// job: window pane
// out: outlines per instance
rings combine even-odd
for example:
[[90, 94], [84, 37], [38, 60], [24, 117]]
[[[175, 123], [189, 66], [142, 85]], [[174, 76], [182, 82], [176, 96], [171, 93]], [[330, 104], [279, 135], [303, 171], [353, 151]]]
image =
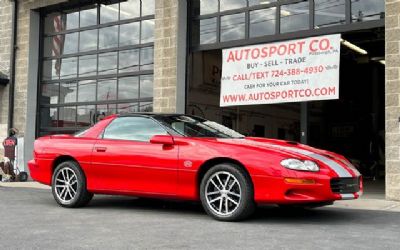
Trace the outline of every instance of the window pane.
[[79, 52], [78, 51], [78, 33], [71, 33], [67, 34], [59, 35], [48, 37], [47, 36], [44, 40], [43, 49], [43, 54], [45, 57], [56, 56], [60, 56], [75, 53]]
[[118, 21], [119, 17], [119, 4], [117, 3], [115, 4], [108, 4], [110, 5], [101, 4], [100, 9], [100, 22], [101, 24]]
[[140, 98], [144, 98], [153, 97], [153, 76], [151, 75], [147, 76], [140, 76]]
[[140, 102], [139, 111], [140, 112], [153, 112], [153, 103], [151, 102]]
[[74, 106], [70, 107], [60, 107], [59, 110], [59, 117], [58, 126], [61, 127], [75, 127], [76, 123], [76, 107]]
[[98, 85], [98, 93], [97, 100], [100, 101], [116, 100], [117, 94], [117, 80], [115, 79], [106, 79], [102, 80], [99, 80]]
[[57, 108], [52, 108], [46, 107], [40, 109], [40, 127], [57, 127], [57, 123], [58, 119], [57, 114], [58, 116]]
[[139, 38], [140, 22], [136, 22], [132, 23], [127, 23], [129, 24], [120, 25], [120, 40], [119, 42], [120, 46], [133, 45], [138, 44], [139, 42]]
[[119, 73], [130, 72], [137, 71], [139, 67], [139, 50], [137, 49], [133, 49], [135, 50], [130, 50], [120, 51], [119, 54]]
[[132, 140], [137, 141], [150, 141], [150, 138], [155, 135], [166, 135], [167, 133], [162, 127], [150, 118], [138, 117], [120, 117], [111, 122], [111, 124], [105, 129], [103, 138], [108, 139]]
[[82, 52], [93, 50], [96, 50], [97, 48], [97, 40], [98, 30], [89, 30], [81, 32], [80, 31], [79, 47], [79, 51]]
[[274, 7], [272, 8], [253, 11], [250, 12], [250, 37], [255, 37], [269, 35], [275, 34], [275, 32], [276, 8]]
[[217, 18], [212, 18], [208, 19], [200, 20], [200, 44], [207, 44], [214, 43], [218, 40], [216, 39], [217, 33]]
[[[61, 60], [44, 60], [43, 63], [42, 76], [43, 80], [54, 80], [59, 78], [60, 71], [59, 70], [59, 61]], [[56, 65], [58, 65], [57, 68], [56, 70]]]
[[77, 127], [88, 127], [95, 123], [95, 106], [93, 105], [89, 105], [85, 106], [78, 106], [77, 111]]
[[138, 99], [139, 97], [139, 82], [138, 77], [123, 77], [125, 78], [120, 78], [118, 82], [118, 98], [119, 100], [128, 99]]
[[249, 6], [259, 5], [264, 4], [268, 4], [278, 1], [276, 0], [271, 0], [267, 1], [263, 0], [248, 0], [249, 4]]
[[220, 11], [224, 11], [229, 10], [243, 8], [247, 6], [247, 0], [220, 0]]
[[345, 0], [328, 1], [324, 0], [315, 0], [315, 28], [318, 28], [326, 26], [334, 25], [342, 23], [345, 23], [346, 18], [345, 17]]
[[226, 41], [244, 39], [245, 37], [245, 13], [239, 13], [241, 14], [236, 14], [232, 15], [224, 16], [221, 17], [221, 42]]
[[149, 70], [153, 69], [154, 59], [154, 48], [152, 47], [147, 47], [149, 48], [145, 48], [141, 49], [140, 62], [140, 70]]
[[79, 57], [79, 77], [90, 76], [96, 75], [97, 73], [97, 55], [86, 55], [88, 56], [83, 56]]
[[218, 1], [214, 0], [200, 0], [200, 15], [210, 14], [218, 12]]
[[129, 113], [138, 112], [138, 103], [122, 103], [124, 104], [119, 104], [117, 105], [118, 109], [118, 113], [121, 114]]
[[118, 47], [118, 25], [114, 26], [103, 28], [99, 30], [99, 49], [104, 49], [109, 48]]
[[60, 103], [75, 103], [77, 100], [77, 83], [75, 82], [69, 82], [65, 83], [62, 83], [60, 87]]
[[146, 1], [142, 1], [142, 16], [150, 15], [154, 15], [155, 9], [155, 0], [144, 0]]
[[[61, 63], [60, 67], [61, 67], [60, 79], [64, 79], [73, 78], [77, 77], [77, 58], [75, 57], [71, 57], [73, 58], [67, 58], [61, 59]], [[56, 69], [58, 67], [56, 62]]]
[[46, 34], [51, 33], [59, 32], [67, 30], [75, 29], [79, 27], [79, 14], [80, 13], [75, 10], [69, 10], [71, 11], [67, 11], [64, 13], [53, 13], [46, 16], [44, 21], [45, 31]]
[[129, 0], [120, 3], [120, 19], [123, 20], [127, 19], [136, 18], [140, 16], [140, 0]]
[[80, 81], [78, 87], [78, 102], [91, 102], [96, 100], [96, 81], [90, 80], [86, 81]]
[[141, 43], [149, 43], [154, 41], [154, 20], [144, 20], [146, 21], [142, 21], [141, 39]]
[[95, 25], [97, 24], [97, 8], [96, 8], [92, 6], [90, 9], [81, 10], [80, 15], [80, 27], [85, 27]]
[[102, 105], [97, 105], [96, 122], [102, 119], [107, 116], [118, 113], [117, 112], [117, 105], [115, 104], [106, 104]]
[[307, 2], [302, 2], [298, 3], [289, 5], [282, 5], [281, 8], [280, 19], [281, 17], [281, 33], [294, 32], [292, 31], [304, 30], [309, 29], [309, 3]]
[[352, 16], [352, 21], [354, 22], [358, 22], [372, 20], [382, 19], [384, 18], [385, 10], [385, 1], [383, 0], [351, 0]]
[[58, 103], [59, 95], [59, 85], [58, 83], [55, 83], [51, 84], [41, 84], [41, 90], [40, 103], [43, 104], [56, 104]]
[[117, 52], [109, 52], [111, 53], [107, 53], [99, 54], [99, 75], [112, 74], [116, 74], [117, 72]]

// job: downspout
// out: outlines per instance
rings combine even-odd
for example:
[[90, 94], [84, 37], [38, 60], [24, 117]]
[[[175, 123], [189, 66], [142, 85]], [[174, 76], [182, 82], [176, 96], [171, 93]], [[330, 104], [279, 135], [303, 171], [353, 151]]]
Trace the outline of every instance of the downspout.
[[10, 65], [9, 98], [9, 102], [8, 123], [8, 129], [12, 128], [14, 123], [14, 102], [15, 80], [15, 69], [16, 61], [17, 41], [17, 24], [18, 14], [17, 16], [18, 10], [18, 0], [13, 0], [11, 1], [12, 7], [12, 25], [11, 46], [10, 61]]

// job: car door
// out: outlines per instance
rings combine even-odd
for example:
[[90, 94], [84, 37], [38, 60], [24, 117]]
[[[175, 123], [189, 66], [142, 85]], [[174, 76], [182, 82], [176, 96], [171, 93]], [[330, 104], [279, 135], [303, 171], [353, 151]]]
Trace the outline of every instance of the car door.
[[91, 174], [93, 183], [99, 190], [122, 191], [126, 191], [135, 193], [173, 195], [177, 194], [177, 174], [178, 146], [174, 145], [170, 145], [154, 144], [150, 143], [150, 138], [155, 135], [168, 135], [165, 129], [150, 117], [140, 116], [130, 116], [128, 117], [119, 117], [112, 121], [104, 130], [102, 138], [98, 139], [93, 149]]

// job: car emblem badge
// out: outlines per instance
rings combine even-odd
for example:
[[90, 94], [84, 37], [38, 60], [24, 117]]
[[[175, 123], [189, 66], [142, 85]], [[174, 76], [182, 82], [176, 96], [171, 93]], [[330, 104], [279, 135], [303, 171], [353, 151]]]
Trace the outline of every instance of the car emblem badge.
[[187, 160], [188, 161], [184, 161], [184, 167], [190, 168], [191, 166], [192, 168], [192, 162]]

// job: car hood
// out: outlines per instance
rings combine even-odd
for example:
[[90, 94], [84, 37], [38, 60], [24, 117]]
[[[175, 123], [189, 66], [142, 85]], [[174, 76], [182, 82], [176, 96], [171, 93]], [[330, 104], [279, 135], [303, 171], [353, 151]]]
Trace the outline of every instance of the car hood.
[[239, 139], [216, 139], [218, 142], [225, 143], [232, 145], [243, 146], [254, 148], [263, 149], [271, 151], [280, 152], [288, 155], [288, 157], [299, 158], [311, 159], [317, 162], [325, 165], [334, 171], [339, 177], [344, 178], [358, 177], [360, 174], [358, 170], [343, 156], [339, 154], [325, 150], [319, 149], [295, 142], [281, 140], [261, 138], [255, 137], [247, 137]]

